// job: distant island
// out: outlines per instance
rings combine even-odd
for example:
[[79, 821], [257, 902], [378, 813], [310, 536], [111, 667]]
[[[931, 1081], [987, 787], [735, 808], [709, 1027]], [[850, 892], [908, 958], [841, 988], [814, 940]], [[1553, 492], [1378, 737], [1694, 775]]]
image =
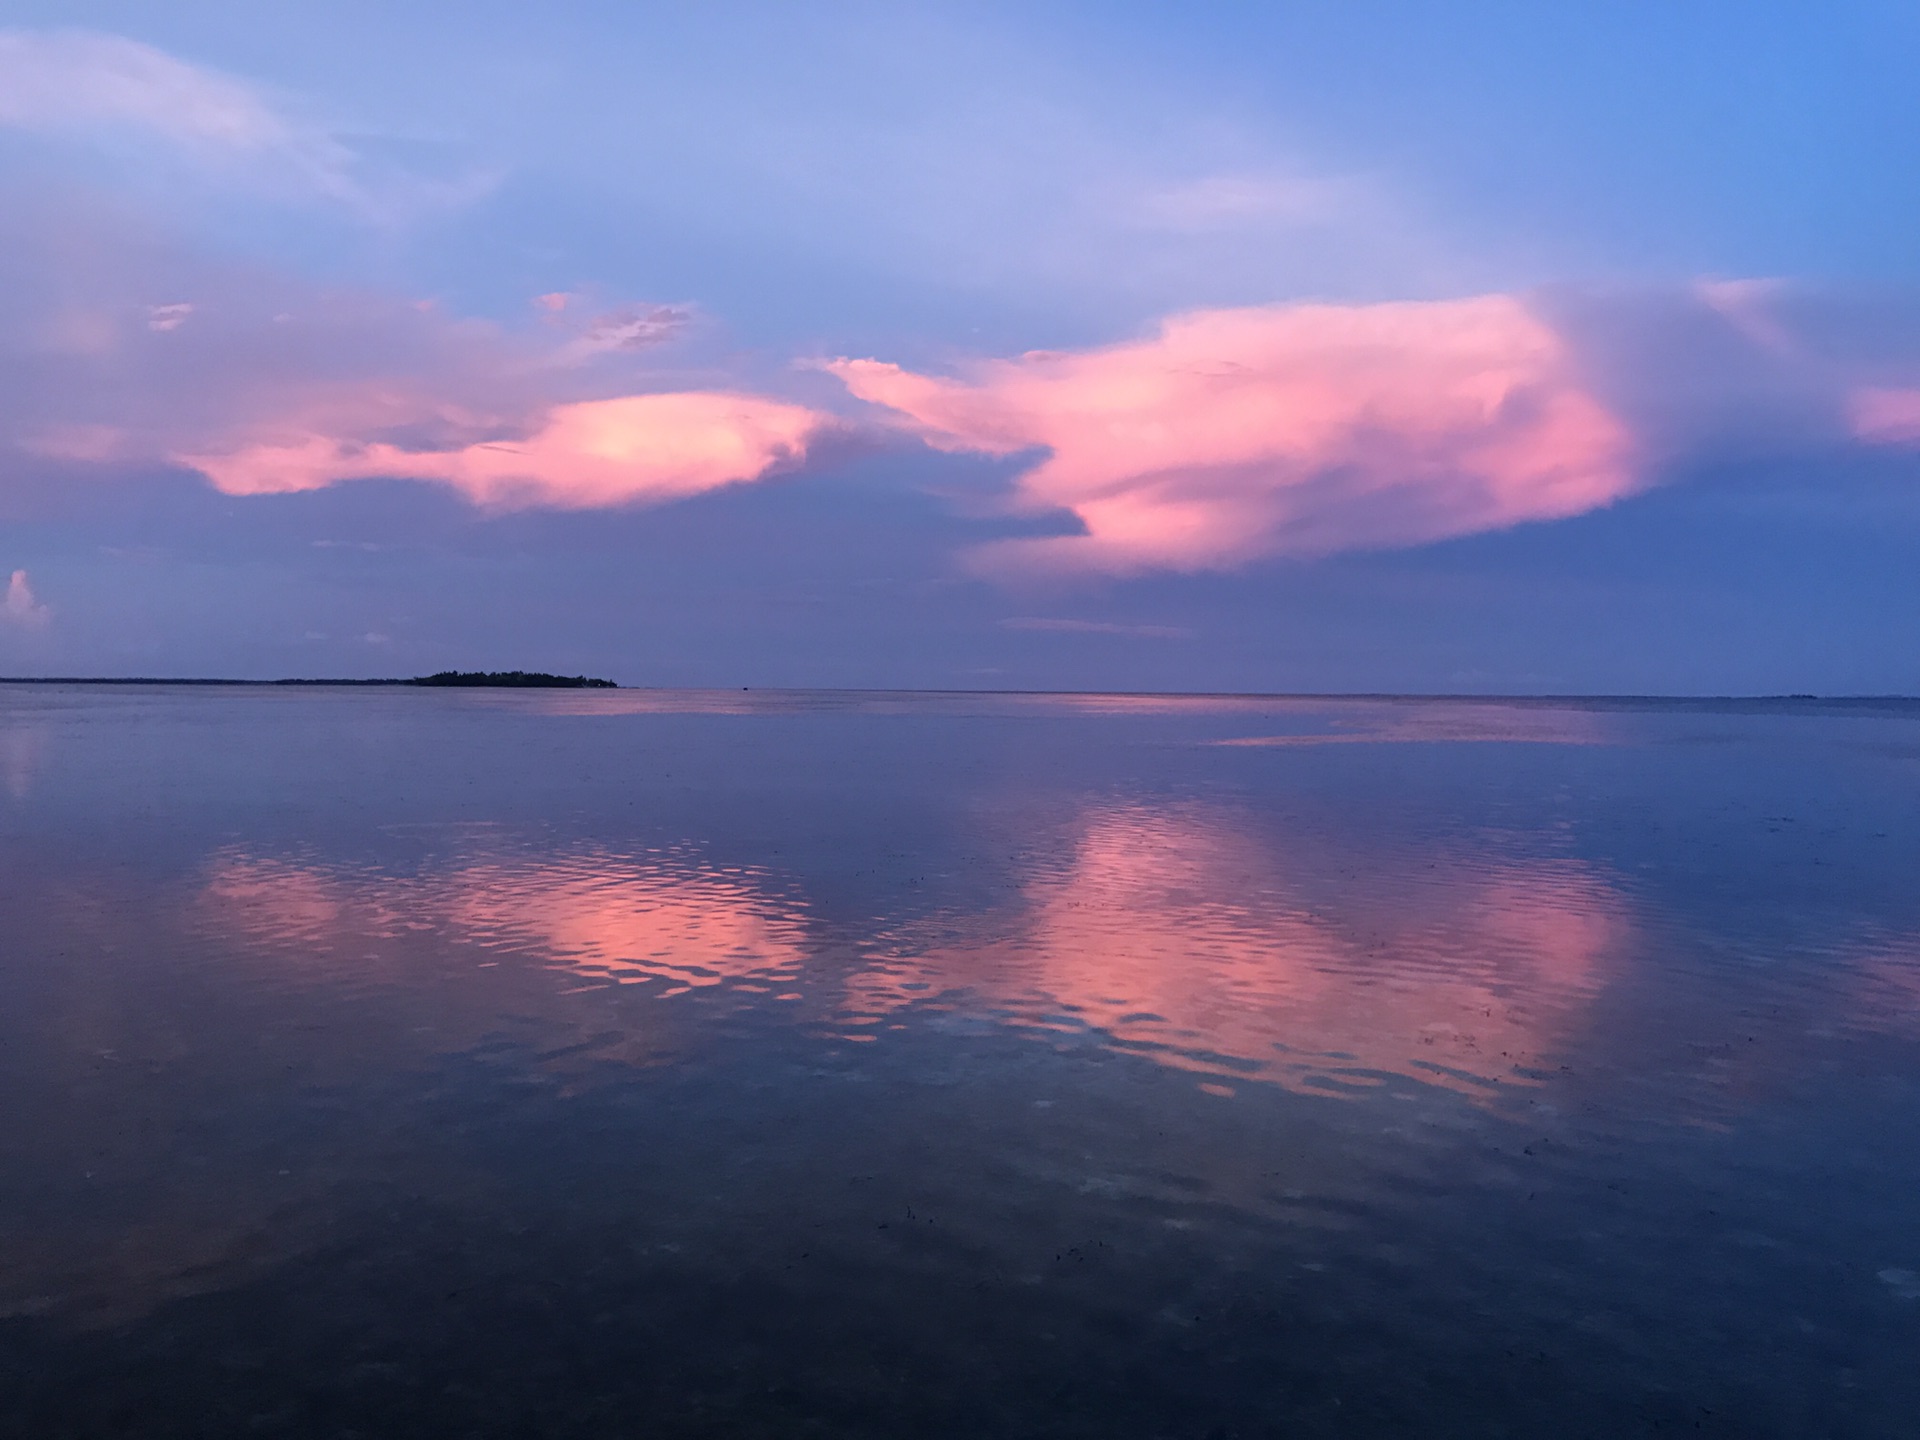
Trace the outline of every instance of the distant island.
[[0, 684], [117, 686], [275, 687], [385, 687], [408, 686], [454, 688], [621, 688], [609, 679], [514, 670], [502, 672], [474, 672], [444, 671], [414, 678], [287, 678], [267, 680], [208, 677], [110, 676], [0, 676]]
[[445, 671], [400, 682], [404, 684], [435, 687], [544, 688], [619, 688], [614, 681], [583, 676], [563, 676], [549, 673], [514, 670], [503, 672], [473, 672]]

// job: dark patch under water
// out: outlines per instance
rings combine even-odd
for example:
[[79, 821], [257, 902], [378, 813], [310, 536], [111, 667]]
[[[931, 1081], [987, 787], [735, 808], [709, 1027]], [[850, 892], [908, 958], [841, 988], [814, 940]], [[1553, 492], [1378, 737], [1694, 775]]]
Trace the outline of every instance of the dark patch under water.
[[748, 694], [0, 688], [0, 1433], [28, 1436], [1911, 1436], [1920, 1406], [1920, 706]]

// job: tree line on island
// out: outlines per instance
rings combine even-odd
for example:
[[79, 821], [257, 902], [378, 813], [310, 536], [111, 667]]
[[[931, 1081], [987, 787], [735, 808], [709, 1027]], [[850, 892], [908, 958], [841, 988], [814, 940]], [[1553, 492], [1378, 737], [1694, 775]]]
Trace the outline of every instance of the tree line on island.
[[620, 688], [615, 681], [581, 675], [568, 676], [536, 671], [466, 671], [446, 670], [429, 675], [405, 678], [359, 679], [325, 678], [290, 678], [261, 682], [235, 681], [125, 681], [117, 683], [257, 684], [287, 686], [409, 686], [446, 688]]

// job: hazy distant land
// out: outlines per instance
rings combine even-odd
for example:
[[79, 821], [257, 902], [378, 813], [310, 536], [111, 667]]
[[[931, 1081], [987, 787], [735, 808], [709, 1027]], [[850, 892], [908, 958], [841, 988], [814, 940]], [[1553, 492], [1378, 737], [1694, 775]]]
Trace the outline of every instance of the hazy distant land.
[[465, 672], [449, 670], [412, 678], [286, 678], [270, 680], [254, 680], [208, 677], [4, 677], [0, 683], [110, 685], [298, 686], [411, 686], [451, 688], [619, 688], [615, 681], [581, 675], [571, 676], [516, 670], [500, 672]]
[[471, 672], [445, 671], [401, 682], [412, 685], [449, 687], [566, 688], [618, 688], [614, 681], [580, 676], [562, 676], [544, 672], [530, 672], [515, 670], [503, 672]]

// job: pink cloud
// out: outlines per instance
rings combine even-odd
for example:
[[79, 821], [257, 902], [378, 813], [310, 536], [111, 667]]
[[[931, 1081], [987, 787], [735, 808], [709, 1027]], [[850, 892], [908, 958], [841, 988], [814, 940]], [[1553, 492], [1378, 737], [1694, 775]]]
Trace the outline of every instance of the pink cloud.
[[1873, 443], [1908, 444], [1920, 443], [1920, 389], [1892, 389], [1868, 388], [1856, 392], [1851, 399], [1850, 416], [1855, 436]]
[[[185, 464], [231, 495], [303, 491], [370, 476], [415, 479], [448, 486], [487, 507], [586, 507], [661, 502], [772, 474], [802, 462], [828, 417], [726, 380], [673, 390], [650, 356], [681, 333], [691, 312], [657, 303], [550, 313], [520, 328], [469, 319], [406, 296], [320, 287], [239, 265], [209, 265], [127, 225], [56, 198], [0, 218], [0, 459], [11, 460], [0, 502], [23, 502], [67, 484], [72, 470], [138, 472]], [[86, 245], [61, 240], [69, 231], [87, 236]]]
[[39, 628], [47, 623], [50, 613], [48, 607], [38, 601], [25, 570], [17, 569], [12, 572], [0, 604], [0, 619], [9, 624], [24, 628]]
[[671, 500], [763, 476], [799, 462], [825, 421], [811, 409], [751, 395], [715, 392], [680, 392], [587, 401], [555, 406], [537, 428], [523, 438], [485, 438], [444, 448], [411, 448], [311, 429], [219, 453], [179, 454], [176, 459], [204, 474], [225, 493], [247, 495], [312, 490], [357, 477], [417, 478], [449, 484], [479, 504], [498, 507], [534, 505], [580, 508]]
[[1223, 569], [1266, 557], [1409, 545], [1593, 510], [1639, 488], [1625, 426], [1583, 388], [1560, 338], [1512, 297], [1496, 295], [1457, 301], [1356, 306], [1300, 305], [1206, 311], [1175, 317], [1149, 340], [1080, 352], [1043, 352], [975, 365], [960, 379], [938, 379], [872, 360], [840, 360], [828, 366], [859, 398], [900, 411], [925, 441], [941, 449], [1005, 455], [1041, 448], [1050, 453], [1017, 479], [1017, 502], [1023, 510], [1068, 510], [1086, 527], [1083, 535], [1000, 542], [979, 558], [990, 567], [1131, 571]]

